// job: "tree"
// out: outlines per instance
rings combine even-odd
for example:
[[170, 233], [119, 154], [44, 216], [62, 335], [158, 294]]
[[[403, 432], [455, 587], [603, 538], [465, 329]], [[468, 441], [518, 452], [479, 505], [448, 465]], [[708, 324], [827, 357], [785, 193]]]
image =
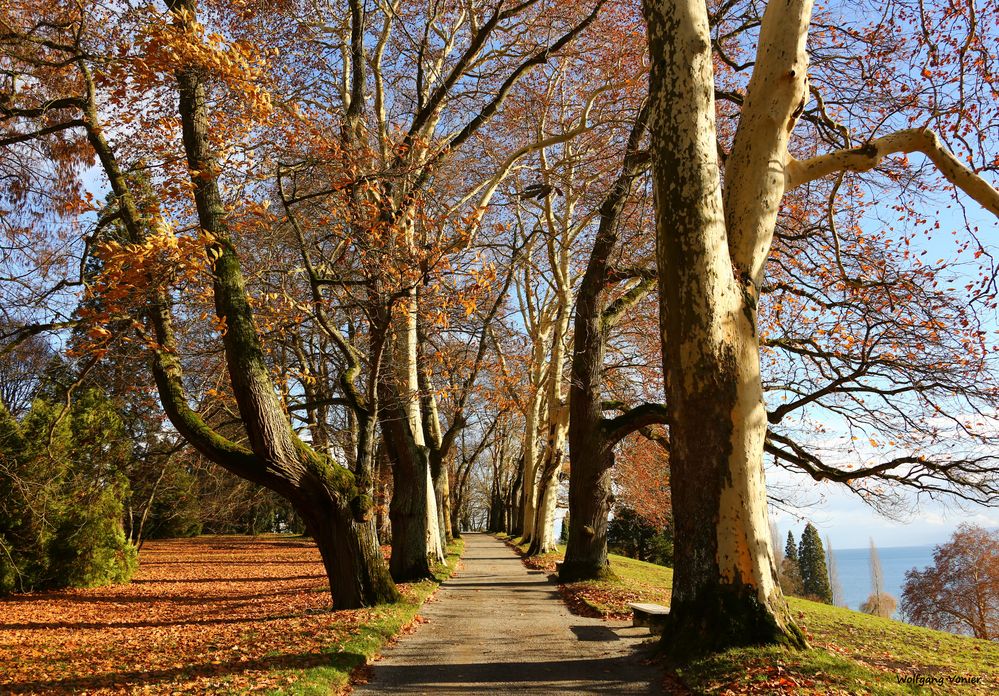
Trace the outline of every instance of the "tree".
[[78, 394], [71, 407], [60, 401], [37, 398], [19, 422], [0, 404], [0, 594], [70, 586], [91, 586], [127, 581], [136, 568], [136, 549], [127, 541], [122, 526], [123, 504], [128, 489], [124, 473], [133, 452], [120, 418], [107, 396], [93, 387]]
[[897, 606], [897, 600], [889, 594], [883, 593], [873, 593], [861, 604], [860, 609], [861, 612], [884, 618], [891, 618]]
[[30, 408], [31, 402], [40, 385], [39, 379], [52, 359], [55, 353], [42, 336], [31, 336], [22, 341], [7, 347], [4, 340], [6, 327], [0, 318], [0, 402], [14, 418], [18, 418]]
[[[676, 522], [676, 567], [669, 624], [663, 640], [676, 657], [743, 644], [772, 643], [804, 646], [804, 637], [794, 625], [778, 586], [768, 536], [763, 461], [769, 419], [763, 400], [759, 343], [758, 307], [780, 209], [787, 193], [809, 182], [846, 171], [871, 171], [889, 154], [920, 151], [936, 165], [945, 178], [993, 213], [999, 213], [999, 192], [954, 156], [929, 129], [907, 127], [890, 136], [867, 135], [864, 148], [848, 147], [800, 160], [792, 157], [788, 145], [809, 99], [807, 42], [813, 7], [809, 0], [767, 4], [759, 26], [755, 58], [744, 66], [719, 58], [734, 71], [753, 69], [744, 93], [732, 98], [739, 110], [731, 149], [720, 147], [713, 50], [714, 43], [707, 4], [696, 0], [646, 0], [643, 5], [647, 20], [650, 57], [651, 151], [656, 202], [657, 250], [663, 357], [666, 376], [674, 515]], [[802, 571], [808, 593], [819, 580], [806, 575], [804, 549]], [[821, 581], [829, 595], [822, 556]], [[733, 6], [725, 3], [718, 12], [724, 16]], [[822, 548], [816, 533], [813, 549]]]
[[614, 515], [607, 526], [607, 542], [610, 549], [619, 554], [645, 561], [668, 566], [672, 565], [673, 557], [673, 540], [670, 526], [658, 527], [650, 523], [628, 507], [618, 505], [614, 511]]
[[933, 564], [921, 570], [913, 569], [907, 571], [901, 598], [901, 613], [906, 620], [917, 625], [959, 633], [968, 633], [978, 638], [991, 640], [999, 636], [999, 533], [970, 525], [961, 525], [946, 544], [934, 547]]
[[861, 611], [885, 618], [889, 618], [894, 611], [897, 604], [896, 600], [884, 592], [883, 572], [878, 552], [872, 537], [870, 543], [870, 555], [869, 559], [871, 582], [871, 594], [861, 607]]
[[[209, 47], [193, 1], [169, 2], [166, 16], [154, 10], [120, 13], [82, 6], [68, 11], [32, 6], [5, 18], [5, 55], [15, 62], [15, 74], [34, 75], [47, 70], [50, 52], [59, 56], [61, 79], [47, 80], [43, 93], [7, 95], [0, 112], [9, 126], [23, 126], [25, 122], [48, 113], [67, 120], [58, 132], [82, 132], [68, 166], [96, 157], [114, 196], [113, 218], [124, 232], [124, 240], [97, 240], [91, 252], [102, 260], [101, 275], [87, 290], [101, 297], [102, 315], [81, 317], [90, 340], [89, 353], [99, 357], [121, 340], [138, 340], [145, 346], [161, 402], [176, 431], [206, 458], [242, 477], [281, 493], [294, 504], [320, 549], [329, 580], [334, 607], [355, 607], [397, 598], [374, 534], [370, 511], [370, 446], [374, 414], [359, 409], [359, 429], [365, 433], [349, 467], [307, 445], [293, 428], [277, 392], [248, 290], [244, 264], [235, 242], [240, 229], [235, 210], [223, 197], [222, 144], [269, 113], [268, 100], [258, 82], [260, 74], [233, 45]], [[207, 320], [214, 304], [215, 328], [207, 332], [213, 345], [221, 345], [229, 378], [225, 387], [238, 411], [242, 436], [234, 441], [217, 431], [194, 406], [185, 377], [183, 322], [175, 308], [189, 299], [179, 289], [194, 278], [181, 269], [186, 265], [211, 289], [186, 287], [193, 300], [209, 300], [198, 308]], [[138, 156], [127, 138], [110, 138], [106, 119], [121, 118], [125, 92], [161, 95], [161, 108], [143, 112], [143, 119], [173, 118], [181, 127], [165, 140], [146, 138]], [[176, 163], [161, 169], [155, 189], [134, 172], [146, 169], [142, 156]], [[187, 215], [199, 232], [194, 238], [176, 234], [169, 215]], [[113, 71], [93, 70], [108, 52], [120, 55]], [[127, 316], [130, 336], [121, 337], [117, 325]], [[3, 140], [7, 147], [24, 140], [20, 134]], [[42, 137], [28, 125], [26, 139]], [[38, 21], [47, 10], [60, 16]], [[36, 98], [56, 109], [37, 108]], [[123, 34], [137, 39], [117, 44]]]
[[[614, 450], [623, 439], [636, 432], [665, 422], [665, 408], [657, 404], [642, 404], [629, 407], [617, 406], [623, 412], [613, 417], [606, 416], [604, 360], [610, 332], [628, 309], [641, 300], [654, 287], [655, 275], [650, 268], [628, 268], [615, 264], [621, 220], [629, 194], [635, 181], [648, 167], [648, 155], [641, 148], [649, 112], [643, 104], [629, 136], [620, 172], [599, 208], [599, 223], [578, 295], [574, 326], [575, 350], [571, 361], [569, 440], [571, 464], [569, 498], [571, 526], [564, 561], [560, 569], [560, 578], [564, 581], [598, 578], [609, 573], [607, 554], [607, 521], [611, 506], [611, 470], [615, 461]], [[625, 289], [613, 298], [610, 289], [623, 282]]]
[[[93, 342], [95, 351], [109, 350], [127, 339], [159, 350], [157, 380], [173, 424], [204, 456], [293, 500], [324, 554], [338, 605], [365, 604], [393, 597], [371, 530], [373, 455], [380, 434], [393, 476], [392, 572], [399, 580], [424, 576], [440, 550], [448, 438], [465, 426], [463, 409], [432, 413], [440, 377], [417, 369], [434, 355], [437, 310], [446, 315], [458, 304], [446, 277], [471, 277], [472, 260], [492, 254], [476, 237], [495, 191], [523, 157], [567, 136], [537, 140], [491, 124], [533, 74], [542, 72], [595, 23], [604, 1], [582, 8], [485, 1], [433, 9], [419, 2], [369, 6], [351, 0], [343, 13], [325, 3], [242, 9], [208, 0], [167, 2], [168, 15], [153, 7], [83, 6], [70, 9], [41, 2], [4, 11], [1, 135], [3, 177], [18, 179], [4, 208], [33, 209], [20, 199], [51, 190], [46, 202], [77, 215], [91, 207], [74, 179], [96, 156], [114, 193], [117, 208], [109, 213], [129, 232], [115, 252], [129, 281], [94, 283], [95, 291], [130, 295], [121, 316], [142, 318], [123, 338], [106, 317], [89, 317], [85, 327], [108, 340]], [[220, 438], [191, 405], [203, 402], [189, 375], [193, 328], [224, 349], [227, 375], [217, 390], [231, 396], [247, 440]], [[141, 246], [154, 255], [180, 242], [184, 261], [146, 274], [136, 250]], [[137, 171], [151, 171], [150, 196], [141, 196], [136, 185]], [[59, 185], [36, 187], [34, 181], [48, 175]], [[185, 263], [192, 273], [182, 280], [174, 274]], [[46, 89], [21, 90], [37, 79]]]
[[832, 594], [829, 582], [829, 575], [826, 563], [825, 551], [820, 537], [817, 530], [811, 523], [807, 523], [803, 531], [799, 546], [799, 562], [804, 596], [826, 603], [832, 603]]
[[787, 535], [787, 539], [784, 552], [784, 557], [796, 565], [799, 563], [799, 551], [792, 532], [789, 530]]
[[804, 594], [802, 582], [799, 555], [799, 551], [791, 531], [789, 530], [783, 556], [778, 571], [779, 582], [783, 592], [791, 595], [800, 596]]
[[831, 591], [831, 603], [836, 606], [845, 606], [843, 595], [843, 590], [839, 580], [836, 560], [830, 540], [827, 534], [825, 546], [826, 550], [827, 564], [829, 575], [829, 583]]

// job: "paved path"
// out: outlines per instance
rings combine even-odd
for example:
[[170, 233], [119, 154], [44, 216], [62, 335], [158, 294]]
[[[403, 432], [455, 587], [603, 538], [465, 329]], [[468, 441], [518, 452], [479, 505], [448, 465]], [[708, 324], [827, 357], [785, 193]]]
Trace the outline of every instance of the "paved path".
[[627, 624], [580, 617], [570, 614], [544, 573], [528, 570], [508, 546], [488, 535], [467, 534], [461, 570], [441, 587], [437, 595], [420, 612], [427, 621], [384, 652], [384, 657], [373, 665], [370, 683], [355, 690], [360, 694], [529, 694], [549, 696], [560, 694], [661, 694], [661, 670], [643, 663], [650, 648], [641, 644], [649, 639], [648, 629], [634, 629]]

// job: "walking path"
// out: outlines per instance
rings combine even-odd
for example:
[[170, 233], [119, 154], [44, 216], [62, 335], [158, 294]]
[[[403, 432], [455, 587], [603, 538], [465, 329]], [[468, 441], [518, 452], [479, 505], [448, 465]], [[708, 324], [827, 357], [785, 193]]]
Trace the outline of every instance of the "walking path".
[[619, 622], [610, 622], [571, 615], [544, 573], [527, 569], [509, 546], [483, 533], [466, 535], [461, 570], [441, 587], [435, 598], [421, 612], [427, 622], [384, 652], [384, 657], [373, 665], [370, 682], [355, 689], [358, 694], [532, 694], [548, 696], [559, 694], [661, 694], [661, 670], [644, 662], [649, 658], [648, 631]]

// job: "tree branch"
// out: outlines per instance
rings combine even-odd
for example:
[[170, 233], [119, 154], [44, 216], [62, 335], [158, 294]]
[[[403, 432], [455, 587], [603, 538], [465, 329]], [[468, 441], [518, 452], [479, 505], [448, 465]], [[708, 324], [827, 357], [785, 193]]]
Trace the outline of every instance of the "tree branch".
[[999, 192], [979, 175], [958, 160], [943, 144], [934, 132], [924, 127], [904, 130], [871, 140], [861, 147], [836, 151], [804, 160], [790, 160], [785, 168], [785, 186], [788, 190], [830, 174], [842, 171], [865, 172], [875, 168], [887, 155], [920, 152], [930, 159], [949, 183], [960, 189], [986, 209], [999, 217]]
[[609, 442], [609, 446], [612, 446], [632, 433], [651, 425], [666, 424], [668, 420], [668, 411], [664, 405], [647, 403], [635, 407], [612, 419], [603, 419], [601, 426]]

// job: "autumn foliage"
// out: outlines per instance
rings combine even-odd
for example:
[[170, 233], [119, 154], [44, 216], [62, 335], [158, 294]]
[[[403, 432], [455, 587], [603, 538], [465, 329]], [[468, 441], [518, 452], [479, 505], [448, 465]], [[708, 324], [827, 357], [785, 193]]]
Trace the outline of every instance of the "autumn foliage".
[[937, 629], [970, 634], [978, 638], [994, 640], [999, 634], [999, 535], [994, 531], [966, 524], [961, 526], [948, 542], [936, 547], [933, 554], [933, 564], [921, 570], [913, 569], [907, 572], [903, 590], [900, 609], [907, 620], [915, 624]]

